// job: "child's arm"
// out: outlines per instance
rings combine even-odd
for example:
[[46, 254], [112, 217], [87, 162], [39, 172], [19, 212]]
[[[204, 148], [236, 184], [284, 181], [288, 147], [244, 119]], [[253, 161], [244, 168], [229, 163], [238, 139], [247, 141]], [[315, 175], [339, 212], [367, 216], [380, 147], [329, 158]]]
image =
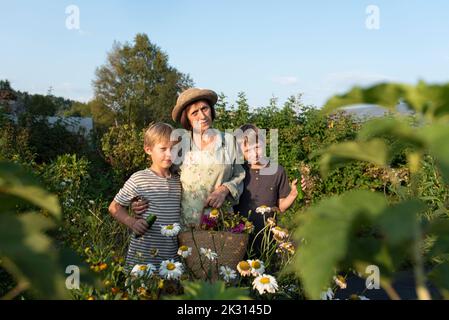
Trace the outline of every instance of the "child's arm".
[[148, 225], [144, 218], [135, 218], [130, 216], [125, 208], [113, 199], [109, 207], [109, 211], [112, 217], [114, 217], [116, 220], [125, 225], [129, 228], [135, 233], [139, 235], [143, 235], [148, 229]]
[[[298, 180], [296, 179], [292, 182], [291, 186], [291, 190], [289, 194], [286, 198], [280, 198], [278, 202], [279, 204], [279, 209], [281, 213], [283, 213], [293, 204], [296, 199], [298, 195], [297, 186]], [[301, 176], [301, 187], [303, 191], [304, 191], [306, 187], [306, 183], [305, 179]]]
[[281, 198], [278, 200], [278, 204], [280, 212], [283, 213], [293, 204], [296, 199], [296, 198], [298, 195], [297, 186], [296, 188], [297, 182], [298, 182], [296, 178], [292, 183], [291, 186], [291, 190], [287, 197], [283, 198]]

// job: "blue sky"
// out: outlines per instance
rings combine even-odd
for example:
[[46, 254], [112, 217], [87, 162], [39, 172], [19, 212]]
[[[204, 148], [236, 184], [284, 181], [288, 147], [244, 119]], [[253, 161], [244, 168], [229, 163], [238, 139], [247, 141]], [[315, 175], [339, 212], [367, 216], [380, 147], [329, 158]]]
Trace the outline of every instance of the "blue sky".
[[[282, 104], [289, 95], [302, 93], [305, 104], [321, 106], [330, 95], [349, 89], [354, 84], [366, 85], [384, 80], [415, 83], [420, 79], [430, 82], [449, 82], [449, 2], [444, 0], [378, 0], [255, 1], [251, 0], [204, 1], [200, 0], [132, 1], [49, 1], [0, 0], [0, 79], [9, 79], [15, 89], [35, 93], [46, 93], [51, 85], [55, 95], [86, 101], [93, 96], [92, 82], [95, 68], [103, 64], [114, 40], [121, 42], [132, 41], [136, 33], [145, 33], [170, 56], [170, 64], [191, 75], [197, 86], [210, 88], [225, 93], [232, 102], [240, 91], [246, 92], [250, 105], [254, 107], [266, 105], [272, 96], [277, 96]], [[80, 9], [80, 30], [66, 29], [66, 8], [74, 4]], [[366, 27], [366, 7], [375, 4], [380, 10], [379, 30], [371, 30]]]

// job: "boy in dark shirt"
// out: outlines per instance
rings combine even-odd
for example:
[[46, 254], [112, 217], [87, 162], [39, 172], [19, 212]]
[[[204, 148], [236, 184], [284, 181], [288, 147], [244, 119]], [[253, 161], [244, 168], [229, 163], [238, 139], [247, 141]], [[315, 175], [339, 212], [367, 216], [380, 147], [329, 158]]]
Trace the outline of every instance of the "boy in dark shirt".
[[[245, 159], [244, 168], [246, 173], [244, 181], [244, 189], [239, 201], [239, 205], [234, 206], [234, 211], [239, 213], [245, 217], [249, 216], [249, 220], [253, 223], [255, 228], [249, 239], [248, 249], [252, 249], [251, 255], [255, 254], [257, 257], [261, 252], [261, 245], [264, 232], [259, 233], [264, 227], [264, 214], [265, 220], [274, 215], [274, 212], [285, 212], [294, 202], [298, 194], [297, 187], [297, 179], [293, 180], [290, 187], [288, 178], [284, 169], [281, 165], [277, 164], [277, 170], [272, 174], [261, 174], [270, 164], [268, 159], [263, 156], [263, 152], [265, 149], [265, 141], [258, 135], [259, 130], [255, 125], [247, 124], [240, 127], [244, 134], [240, 144]], [[263, 214], [256, 212], [256, 209], [263, 206], [270, 208], [270, 212]], [[302, 187], [305, 188], [305, 183], [302, 179]]]

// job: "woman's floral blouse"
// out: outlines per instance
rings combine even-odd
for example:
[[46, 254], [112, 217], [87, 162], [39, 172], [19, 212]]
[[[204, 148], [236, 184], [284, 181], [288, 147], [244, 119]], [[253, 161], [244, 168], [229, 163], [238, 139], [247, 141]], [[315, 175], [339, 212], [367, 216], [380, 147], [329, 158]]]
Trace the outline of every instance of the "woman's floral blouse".
[[195, 143], [191, 143], [191, 150], [187, 151], [180, 167], [180, 175], [182, 187], [182, 209], [181, 222], [184, 227], [189, 224], [199, 224], [202, 213], [204, 209], [204, 203], [207, 198], [218, 186], [223, 185], [227, 187], [230, 191], [228, 198], [232, 204], [238, 203], [239, 198], [243, 190], [243, 182], [245, 175], [245, 171], [239, 163], [241, 153], [238, 152], [238, 147], [232, 134], [222, 133], [217, 142], [211, 144], [211, 148], [204, 150], [199, 150]]

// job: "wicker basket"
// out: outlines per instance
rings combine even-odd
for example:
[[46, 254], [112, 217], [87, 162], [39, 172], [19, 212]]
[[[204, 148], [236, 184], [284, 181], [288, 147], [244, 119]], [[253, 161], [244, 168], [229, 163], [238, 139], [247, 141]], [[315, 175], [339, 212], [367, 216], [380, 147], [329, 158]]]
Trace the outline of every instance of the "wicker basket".
[[[218, 278], [217, 269], [221, 266], [228, 266], [235, 269], [239, 261], [243, 259], [247, 250], [248, 234], [239, 234], [221, 231], [201, 231], [195, 230], [192, 235], [191, 231], [182, 232], [178, 236], [180, 246], [184, 245], [192, 248], [192, 254], [186, 260], [187, 266], [193, 273], [195, 277], [203, 280], [209, 277], [214, 280]], [[209, 259], [199, 253], [200, 248], [210, 249], [218, 254], [217, 260], [211, 262]]]

